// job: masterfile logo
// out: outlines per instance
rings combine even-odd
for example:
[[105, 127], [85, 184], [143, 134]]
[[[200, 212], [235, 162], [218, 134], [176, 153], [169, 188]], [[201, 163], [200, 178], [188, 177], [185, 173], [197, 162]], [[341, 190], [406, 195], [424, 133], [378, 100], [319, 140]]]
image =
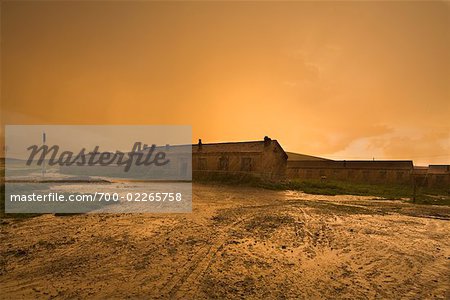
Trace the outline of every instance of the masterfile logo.
[[[133, 164], [140, 167], [141, 165], [148, 166], [152, 165], [159, 166], [163, 166], [168, 164], [171, 160], [166, 158], [166, 153], [163, 151], [155, 151], [156, 145], [154, 144], [150, 147], [144, 147], [144, 151], [140, 151], [141, 142], [135, 142], [130, 153], [126, 153], [119, 151], [113, 153], [109, 152], [99, 152], [99, 146], [95, 146], [92, 152], [86, 154], [86, 148], [82, 148], [78, 154], [76, 154], [70, 151], [64, 151], [60, 153], [60, 147], [56, 145], [50, 147], [44, 144], [43, 146], [33, 145], [27, 148], [30, 152], [30, 154], [26, 163], [28, 167], [35, 161], [38, 166], [43, 165], [44, 160], [48, 159], [48, 165], [70, 166], [74, 165], [79, 166], [93, 166], [97, 165], [104, 166], [115, 165], [120, 166], [124, 166], [124, 171], [128, 172]], [[34, 160], [38, 157], [37, 161]]]

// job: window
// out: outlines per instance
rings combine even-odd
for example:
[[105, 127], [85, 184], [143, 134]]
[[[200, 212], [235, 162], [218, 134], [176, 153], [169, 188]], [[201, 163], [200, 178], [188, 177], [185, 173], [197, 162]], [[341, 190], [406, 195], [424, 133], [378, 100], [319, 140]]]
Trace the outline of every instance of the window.
[[251, 171], [252, 169], [252, 159], [247, 157], [243, 157], [245, 158], [242, 158], [241, 163], [241, 171]]
[[312, 170], [308, 169], [307, 171], [306, 169], [306, 178], [312, 178], [313, 174]]
[[220, 157], [219, 160], [219, 164], [218, 169], [223, 171], [227, 171], [228, 169], [228, 164], [229, 160], [228, 157]]
[[198, 169], [201, 170], [206, 170], [207, 168], [207, 162], [206, 158], [199, 158], [198, 163]]

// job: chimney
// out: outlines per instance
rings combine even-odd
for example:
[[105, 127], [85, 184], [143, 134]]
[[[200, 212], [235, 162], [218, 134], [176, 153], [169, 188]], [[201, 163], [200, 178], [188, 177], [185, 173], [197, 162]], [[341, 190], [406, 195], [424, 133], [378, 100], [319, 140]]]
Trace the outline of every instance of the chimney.
[[268, 147], [271, 143], [271, 138], [270, 138], [267, 136], [265, 136], [264, 139], [264, 147]]
[[202, 141], [203, 140], [199, 139], [198, 144], [198, 151], [201, 151], [202, 149]]

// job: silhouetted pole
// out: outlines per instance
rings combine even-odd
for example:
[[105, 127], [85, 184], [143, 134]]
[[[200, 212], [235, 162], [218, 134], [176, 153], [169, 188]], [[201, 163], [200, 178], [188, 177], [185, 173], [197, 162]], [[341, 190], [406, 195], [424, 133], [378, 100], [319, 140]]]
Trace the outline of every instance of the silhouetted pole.
[[[45, 158], [44, 158], [42, 166], [42, 176], [44, 179], [45, 175]], [[46, 135], [44, 131], [42, 136], [43, 142], [43, 146], [45, 146], [46, 142]]]

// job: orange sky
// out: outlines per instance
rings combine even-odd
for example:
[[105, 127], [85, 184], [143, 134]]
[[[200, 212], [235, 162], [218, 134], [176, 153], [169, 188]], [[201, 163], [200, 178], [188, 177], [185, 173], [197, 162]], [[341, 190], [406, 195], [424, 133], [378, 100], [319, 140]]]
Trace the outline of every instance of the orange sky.
[[193, 139], [202, 138], [204, 142], [262, 139], [266, 134], [279, 140], [285, 150], [340, 159], [413, 159], [416, 164], [450, 163], [450, 4], [441, 2], [372, 2], [318, 2], [167, 2], [1, 2], [2, 52], [2, 89], [1, 110], [2, 124], [184, 124], [193, 126]]

